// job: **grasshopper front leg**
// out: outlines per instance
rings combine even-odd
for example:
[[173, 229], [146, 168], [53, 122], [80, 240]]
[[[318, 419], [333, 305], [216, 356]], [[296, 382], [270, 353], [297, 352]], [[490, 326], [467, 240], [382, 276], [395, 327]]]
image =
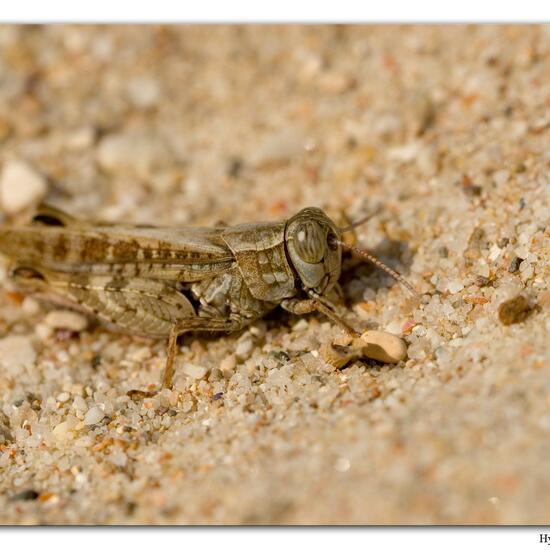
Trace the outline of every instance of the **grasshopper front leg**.
[[159, 388], [151, 391], [137, 390], [131, 390], [127, 392], [128, 397], [139, 399], [152, 397], [164, 389], [171, 389], [173, 384], [174, 366], [177, 348], [177, 338], [184, 333], [194, 331], [232, 331], [239, 330], [244, 324], [242, 321], [233, 319], [222, 319], [202, 318], [198, 318], [185, 319], [173, 325], [170, 331], [167, 348], [167, 357]]
[[320, 296], [316, 296], [315, 298], [307, 299], [289, 299], [285, 300], [281, 303], [281, 307], [287, 311], [294, 314], [299, 315], [307, 314], [316, 311], [324, 315], [339, 325], [349, 334], [355, 338], [361, 335], [341, 318], [336, 312], [333, 304], [326, 299]]

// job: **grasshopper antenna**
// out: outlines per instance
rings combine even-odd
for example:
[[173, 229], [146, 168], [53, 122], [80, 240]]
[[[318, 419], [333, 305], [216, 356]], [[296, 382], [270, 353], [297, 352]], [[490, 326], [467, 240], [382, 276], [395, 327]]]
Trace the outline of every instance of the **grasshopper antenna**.
[[419, 298], [420, 296], [414, 287], [401, 275], [378, 259], [378, 258], [366, 251], [351, 245], [346, 244], [342, 241], [338, 241], [343, 248], [352, 252], [358, 255], [372, 263], [384, 271], [401, 284], [408, 290], [413, 297]]
[[343, 233], [346, 232], [351, 231], [357, 227], [365, 223], [381, 211], [381, 207], [377, 207], [372, 213], [367, 214], [358, 220], [344, 227], [338, 229]]

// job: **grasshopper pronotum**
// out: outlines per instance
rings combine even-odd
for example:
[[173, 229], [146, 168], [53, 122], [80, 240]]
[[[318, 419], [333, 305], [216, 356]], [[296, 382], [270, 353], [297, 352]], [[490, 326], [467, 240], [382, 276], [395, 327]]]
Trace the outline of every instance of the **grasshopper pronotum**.
[[[416, 294], [410, 284], [394, 271], [365, 251], [345, 244], [341, 235], [359, 223], [341, 229], [319, 208], [305, 208], [288, 220], [209, 228], [157, 228], [116, 225], [78, 220], [51, 206], [41, 205], [29, 226], [0, 228], [0, 251], [14, 262], [11, 275], [17, 284], [43, 298], [83, 311], [115, 329], [130, 333], [168, 339], [167, 358], [160, 388], [172, 387], [177, 336], [188, 331], [235, 331], [261, 317], [279, 305], [296, 315], [319, 311], [352, 334], [358, 335], [337, 313], [329, 295], [337, 286], [341, 271], [342, 249], [348, 249], [379, 266]], [[157, 391], [132, 390], [129, 395], [139, 397], [153, 396]]]

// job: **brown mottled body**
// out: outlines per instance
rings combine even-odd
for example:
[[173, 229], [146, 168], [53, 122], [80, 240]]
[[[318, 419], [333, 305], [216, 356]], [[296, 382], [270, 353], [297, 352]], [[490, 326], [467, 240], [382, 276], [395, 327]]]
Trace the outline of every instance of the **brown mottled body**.
[[[21, 227], [0, 227], [0, 252], [13, 260], [12, 277], [24, 288], [81, 310], [122, 331], [159, 338], [168, 338], [167, 361], [161, 387], [171, 386], [177, 336], [188, 331], [230, 331], [237, 330], [261, 317], [278, 305], [296, 314], [320, 311], [352, 333], [357, 334], [337, 314], [327, 296], [336, 286], [340, 275], [342, 244], [340, 229], [318, 208], [307, 208], [285, 221], [212, 228], [152, 228], [94, 223], [78, 220], [50, 206], [42, 205], [30, 225]], [[132, 391], [132, 395], [150, 395], [155, 392]]]

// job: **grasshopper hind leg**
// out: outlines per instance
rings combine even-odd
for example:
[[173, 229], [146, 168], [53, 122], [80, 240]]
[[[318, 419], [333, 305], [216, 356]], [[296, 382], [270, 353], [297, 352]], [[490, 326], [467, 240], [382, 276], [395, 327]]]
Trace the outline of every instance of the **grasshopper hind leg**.
[[247, 320], [241, 319], [203, 318], [199, 317], [187, 319], [173, 325], [168, 338], [166, 364], [161, 379], [160, 386], [155, 390], [148, 391], [135, 389], [127, 392], [128, 396], [133, 399], [140, 399], [153, 397], [164, 389], [172, 389], [174, 370], [174, 366], [177, 349], [177, 338], [184, 333], [194, 331], [223, 331], [230, 332], [240, 329], [247, 324]]
[[177, 325], [174, 325], [171, 330], [169, 336], [167, 348], [167, 355], [164, 370], [161, 379], [160, 387], [158, 389], [149, 391], [133, 389], [128, 391], [127, 394], [131, 399], [141, 399], [155, 396], [156, 394], [164, 389], [171, 389], [173, 384], [174, 366], [177, 348], [177, 339], [180, 334], [177, 330]]

